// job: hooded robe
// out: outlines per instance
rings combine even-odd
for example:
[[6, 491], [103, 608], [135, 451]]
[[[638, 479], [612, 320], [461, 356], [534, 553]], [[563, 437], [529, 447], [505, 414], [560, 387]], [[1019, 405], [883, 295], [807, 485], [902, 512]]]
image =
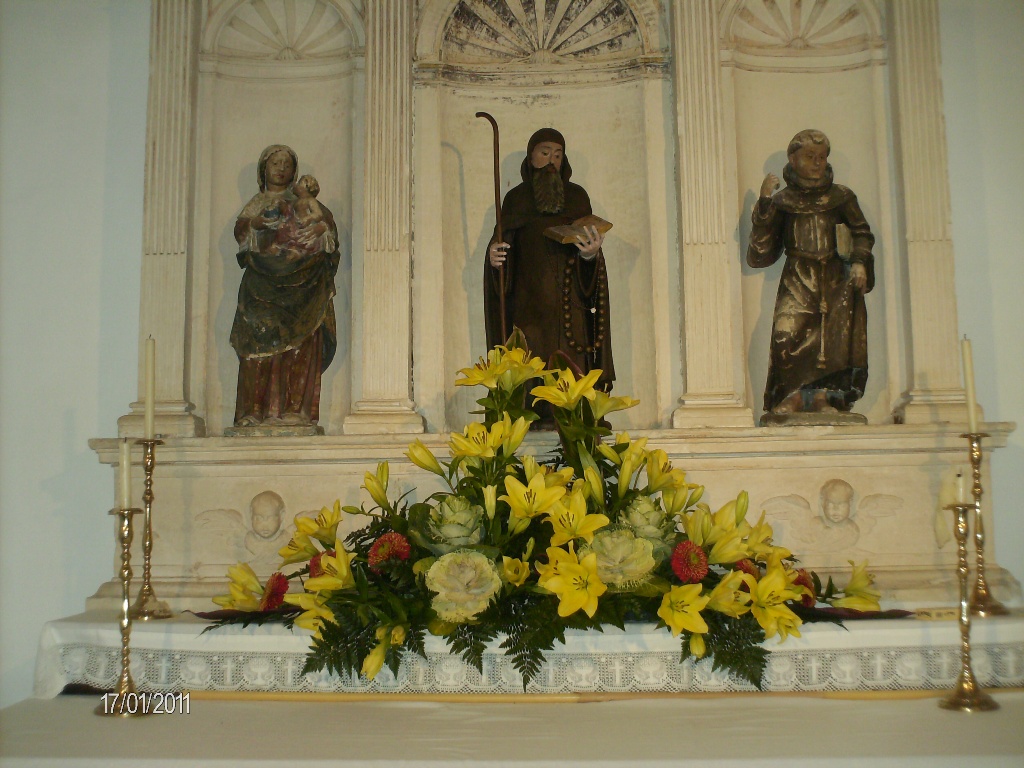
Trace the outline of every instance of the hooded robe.
[[[564, 137], [552, 129], [542, 129], [532, 136], [521, 168], [522, 182], [507, 193], [502, 204], [503, 241], [509, 244], [504, 272], [506, 331], [510, 335], [514, 326], [522, 330], [532, 353], [546, 362], [559, 350], [584, 373], [597, 368], [603, 371], [598, 386], [609, 389], [615, 377], [612, 354], [607, 272], [603, 252], [599, 251], [593, 259], [584, 259], [575, 245], [558, 243], [542, 234], [548, 227], [569, 224], [581, 217], [592, 214], [590, 198], [582, 187], [569, 181], [572, 171], [567, 157], [563, 155], [560, 172], [564, 189], [564, 202], [560, 212], [553, 214], [539, 212], [534, 197], [530, 156], [537, 143], [550, 140], [565, 147]], [[484, 306], [488, 349], [506, 342], [502, 332], [499, 297], [502, 289], [498, 269], [491, 267], [485, 256], [484, 275]], [[489, 242], [497, 242], [497, 229]]]
[[[795, 392], [824, 391], [829, 405], [846, 412], [864, 394], [868, 372], [865, 294], [875, 286], [872, 249], [874, 238], [852, 190], [834, 183], [831, 165], [827, 166], [825, 178], [816, 182], [798, 177], [789, 163], [782, 172], [787, 186], [768, 199], [759, 199], [752, 213], [752, 230], [746, 258], [751, 267], [768, 267], [776, 262], [784, 250], [787, 256], [780, 282], [775, 306], [768, 376], [764, 396], [764, 410], [769, 411]], [[837, 253], [836, 226], [841, 223], [849, 227], [853, 248], [847, 260]], [[868, 280], [863, 293], [852, 286], [849, 276], [852, 263], [864, 264]]]

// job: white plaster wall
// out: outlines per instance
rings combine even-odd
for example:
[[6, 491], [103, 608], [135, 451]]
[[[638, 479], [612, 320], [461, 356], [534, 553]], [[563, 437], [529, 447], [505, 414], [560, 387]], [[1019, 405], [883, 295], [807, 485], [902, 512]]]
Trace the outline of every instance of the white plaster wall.
[[[116, 420], [135, 399], [149, 5], [137, 0], [0, 0], [0, 707], [31, 695], [36, 644], [44, 621], [79, 612], [97, 584], [110, 576], [114, 554], [113, 527], [105, 516], [113, 497], [113, 479], [85, 443], [91, 437], [116, 435]], [[961, 329], [973, 338], [979, 397], [989, 419], [1024, 421], [1024, 356], [1021, 352], [1024, 221], [1017, 210], [1017, 182], [1024, 174], [1024, 6], [1015, 0], [943, 0], [943, 59]], [[1018, 499], [1024, 490], [1024, 436], [1019, 430], [993, 460], [997, 560], [1024, 581], [1024, 520]]]
[[1016, 421], [1019, 429], [1010, 436], [1007, 448], [994, 453], [992, 498], [997, 517], [995, 540], [997, 560], [1020, 580], [1024, 571], [1024, 429], [1024, 300], [1024, 257], [1024, 219], [1020, 212], [1020, 183], [1024, 175], [1024, 4], [1019, 0], [941, 0], [942, 67], [948, 145], [959, 326], [972, 340], [978, 399], [988, 420]]
[[91, 437], [117, 434], [116, 420], [136, 397], [149, 18], [149, 3], [127, 0], [82, 3], [78, 0], [0, 0], [0, 688], [0, 706], [31, 696], [35, 648], [44, 621], [80, 612], [90, 592], [113, 572], [114, 527], [107, 513], [114, 499], [113, 477], [86, 443]]

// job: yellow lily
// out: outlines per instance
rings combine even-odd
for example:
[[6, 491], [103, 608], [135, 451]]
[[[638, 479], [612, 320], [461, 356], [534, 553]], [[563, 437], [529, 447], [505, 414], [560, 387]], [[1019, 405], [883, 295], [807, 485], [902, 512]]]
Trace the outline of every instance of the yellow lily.
[[754, 587], [754, 577], [739, 571], [731, 571], [716, 585], [709, 595], [708, 608], [732, 617], [737, 618], [750, 610], [751, 594], [742, 590], [742, 586], [746, 585], [749, 589]]
[[670, 629], [673, 635], [677, 636], [684, 630], [698, 634], [707, 633], [710, 629], [700, 613], [708, 603], [709, 597], [701, 595], [701, 584], [675, 585], [665, 594], [657, 613]]
[[417, 466], [425, 470], [443, 477], [444, 473], [439, 463], [433, 453], [418, 439], [408, 446], [409, 447], [405, 455]]
[[508, 494], [498, 497], [510, 505], [512, 517], [525, 519], [531, 518], [550, 509], [566, 492], [563, 486], [547, 487], [543, 475], [537, 474], [530, 480], [527, 486], [512, 476], [505, 477], [505, 487]]
[[596, 389], [592, 401], [592, 410], [596, 419], [601, 419], [609, 413], [627, 409], [638, 405], [640, 401], [627, 396], [619, 397], [613, 397]]
[[[282, 559], [282, 565], [286, 565], [301, 562], [305, 562], [320, 553], [321, 550], [313, 544], [309, 535], [298, 531], [293, 535], [290, 541], [279, 550], [278, 554]], [[299, 516], [296, 520], [298, 523]]]
[[603, 372], [599, 369], [594, 369], [577, 381], [570, 369], [556, 371], [554, 375], [547, 375], [543, 378], [547, 384], [532, 389], [530, 394], [534, 396], [535, 400], [544, 400], [559, 408], [569, 409], [574, 408], [581, 398], [585, 397], [593, 401], [595, 394], [594, 385], [598, 380]]
[[494, 423], [489, 431], [483, 423], [475, 422], [467, 425], [462, 435], [452, 434], [450, 441], [450, 452], [453, 457], [463, 456], [485, 458], [495, 458], [497, 450], [501, 447], [505, 436], [505, 421]]
[[872, 588], [874, 576], [867, 572], [867, 560], [859, 565], [851, 560], [849, 562], [853, 569], [850, 581], [843, 590], [844, 597], [832, 601], [832, 606], [863, 611], [875, 611], [880, 610], [879, 602], [881, 595], [879, 591]]
[[673, 491], [686, 487], [685, 472], [681, 469], [673, 468], [665, 451], [660, 449], [656, 449], [647, 453], [646, 465], [648, 478], [648, 489], [651, 494], [667, 490]]
[[705, 505], [698, 505], [694, 510], [687, 514], [681, 515], [683, 527], [688, 539], [698, 546], [704, 546], [712, 527], [712, 522]]
[[[708, 553], [708, 562], [712, 564], [731, 564], [748, 557], [748, 551], [741, 537], [740, 532], [734, 529], [720, 534]], [[716, 530], [712, 525], [712, 535]], [[710, 542], [711, 535], [707, 538]]]
[[374, 679], [383, 666], [389, 645], [385, 642], [381, 642], [364, 658], [361, 669], [361, 675], [370, 680]]
[[546, 553], [548, 560], [547, 564], [541, 563], [537, 563], [535, 567], [539, 575], [538, 581], [538, 585], [547, 589], [546, 582], [558, 574], [561, 563], [578, 563], [575, 554], [557, 547], [548, 547]]
[[386, 492], [386, 483], [382, 483], [378, 476], [374, 473], [366, 472], [364, 476], [364, 482], [362, 487], [366, 489], [375, 503], [381, 507], [388, 507], [389, 503]]
[[548, 513], [548, 521], [552, 524], [554, 531], [550, 541], [553, 546], [559, 546], [580, 537], [589, 543], [593, 542], [594, 532], [610, 524], [610, 519], [604, 514], [587, 514], [587, 508], [586, 501], [582, 492], [574, 492], [569, 497], [567, 505], [563, 499], [555, 504]]
[[353, 587], [355, 583], [351, 568], [351, 563], [353, 555], [345, 551], [342, 540], [338, 538], [335, 543], [335, 552], [333, 556], [325, 553], [320, 560], [320, 564], [323, 571], [322, 575], [307, 579], [305, 583], [305, 590], [309, 592], [332, 591]]
[[765, 514], [763, 510], [758, 521], [746, 535], [745, 544], [753, 559], [765, 561], [775, 548], [772, 544], [773, 530], [770, 524], [765, 521]]
[[528, 563], [519, 559], [503, 556], [503, 562], [502, 577], [504, 581], [517, 587], [525, 583], [530, 574], [530, 567]]
[[498, 377], [506, 370], [502, 363], [502, 354], [500, 348], [489, 350], [487, 360], [479, 357], [479, 362], [472, 367], [460, 369], [459, 373], [466, 377], [453, 382], [457, 386], [469, 386], [482, 385], [490, 389], [496, 388]]
[[539, 377], [544, 373], [544, 363], [539, 357], [528, 357], [528, 351], [514, 347], [505, 351], [502, 357], [502, 365], [503, 369], [498, 378], [498, 386], [506, 392], [510, 392], [528, 380]]
[[333, 612], [324, 605], [326, 598], [310, 592], [290, 593], [284, 596], [284, 602], [295, 605], [305, 611], [295, 619], [295, 625], [312, 631], [316, 637], [320, 638], [320, 629], [324, 621], [337, 623]]
[[503, 443], [503, 451], [506, 457], [513, 455], [520, 446], [529, 429], [530, 423], [523, 417], [519, 417], [513, 424], [506, 412], [503, 421], [504, 431], [505, 437]]
[[798, 628], [803, 621], [784, 604], [789, 600], [799, 600], [803, 593], [803, 587], [794, 587], [788, 582], [784, 567], [778, 564], [771, 564], [763, 576], [751, 589], [752, 613], [765, 632], [767, 639], [779, 634], [783, 640], [789, 635], [800, 636]]
[[229, 586], [229, 594], [214, 597], [213, 602], [225, 608], [243, 611], [258, 611], [263, 590], [255, 573], [248, 563], [239, 563], [228, 568]]
[[569, 558], [564, 558], [558, 563], [556, 574], [546, 580], [544, 587], [559, 597], [558, 614], [564, 618], [582, 609], [591, 619], [597, 611], [598, 598], [607, 591], [606, 585], [602, 583], [597, 574], [597, 555], [593, 551], [584, 556], [582, 560], [578, 561], [570, 543]]
[[332, 508], [323, 507], [315, 519], [301, 515], [297, 515], [294, 520], [297, 532], [304, 534], [311, 538], [316, 538], [326, 547], [331, 547], [336, 537], [337, 528], [340, 522], [342, 515], [340, 500], [336, 500]]

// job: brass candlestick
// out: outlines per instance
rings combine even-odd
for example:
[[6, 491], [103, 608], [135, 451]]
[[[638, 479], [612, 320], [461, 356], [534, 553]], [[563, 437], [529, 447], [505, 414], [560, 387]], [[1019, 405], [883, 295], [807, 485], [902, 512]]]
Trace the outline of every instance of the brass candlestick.
[[982, 456], [981, 439], [990, 436], [986, 433], [970, 433], [961, 435], [969, 440], [969, 454], [972, 471], [972, 493], [974, 501], [975, 521], [976, 579], [970, 602], [971, 614], [981, 617], [1008, 615], [1007, 608], [990, 594], [985, 573], [985, 537], [981, 503], [982, 492], [981, 473]]
[[975, 680], [971, 665], [970, 654], [970, 613], [968, 597], [968, 564], [967, 549], [968, 527], [968, 512], [976, 505], [966, 504], [955, 504], [945, 507], [956, 511], [956, 534], [959, 558], [958, 574], [959, 578], [960, 610], [959, 619], [961, 639], [961, 668], [954, 691], [938, 703], [941, 708], [962, 711], [991, 711], [1000, 707], [988, 694], [984, 692]]
[[[130, 635], [132, 621], [129, 608], [130, 602], [130, 585], [132, 573], [130, 562], [130, 547], [132, 539], [132, 515], [142, 512], [141, 508], [114, 508], [110, 513], [119, 517], [118, 539], [121, 546], [121, 583], [122, 591], [120, 629], [121, 633], [121, 671], [116, 692], [112, 702], [106, 695], [94, 711], [96, 715], [131, 717], [149, 714], [145, 707], [137, 707], [137, 696], [130, 670]], [[126, 704], [134, 700], [135, 704], [131, 707]]]
[[143, 550], [144, 562], [142, 587], [130, 612], [133, 619], [145, 621], [153, 619], [165, 619], [172, 617], [172, 612], [167, 604], [158, 600], [151, 584], [151, 561], [153, 541], [152, 522], [152, 503], [155, 497], [153, 491], [153, 474], [155, 466], [155, 446], [164, 442], [156, 439], [143, 439], [136, 441], [143, 446], [143, 463], [145, 482], [143, 497], [144, 509], [144, 527]]

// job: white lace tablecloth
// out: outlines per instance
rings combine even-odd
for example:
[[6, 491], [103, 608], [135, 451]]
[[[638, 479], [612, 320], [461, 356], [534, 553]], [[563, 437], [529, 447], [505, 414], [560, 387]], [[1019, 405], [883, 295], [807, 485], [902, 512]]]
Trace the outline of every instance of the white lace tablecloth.
[[[208, 623], [186, 613], [170, 620], [134, 623], [131, 636], [131, 670], [137, 689], [153, 691], [190, 690], [198, 691], [447, 694], [523, 694], [522, 679], [494, 642], [485, 655], [482, 674], [449, 653], [442, 638], [427, 637], [427, 659], [408, 653], [397, 676], [385, 668], [374, 681], [325, 673], [302, 674], [310, 633], [277, 625], [225, 627], [202, 633]], [[764, 690], [806, 692], [951, 689], [959, 674], [960, 638], [958, 622], [902, 619], [847, 622], [845, 628], [829, 624], [804, 624], [801, 637], [765, 643], [770, 652]], [[637, 624], [604, 632], [567, 632], [566, 644], [549, 653], [544, 670], [526, 689], [531, 694], [754, 691], [753, 686], [713, 669], [710, 660], [679, 662], [680, 644], [666, 629], [656, 630], [653, 624]], [[48, 623], [44, 628], [37, 657], [35, 695], [53, 697], [71, 683], [106, 689], [115, 687], [120, 671], [120, 633], [115, 612], [92, 612]], [[975, 620], [972, 627], [972, 666], [979, 684], [991, 688], [1024, 686], [1024, 616]]]

